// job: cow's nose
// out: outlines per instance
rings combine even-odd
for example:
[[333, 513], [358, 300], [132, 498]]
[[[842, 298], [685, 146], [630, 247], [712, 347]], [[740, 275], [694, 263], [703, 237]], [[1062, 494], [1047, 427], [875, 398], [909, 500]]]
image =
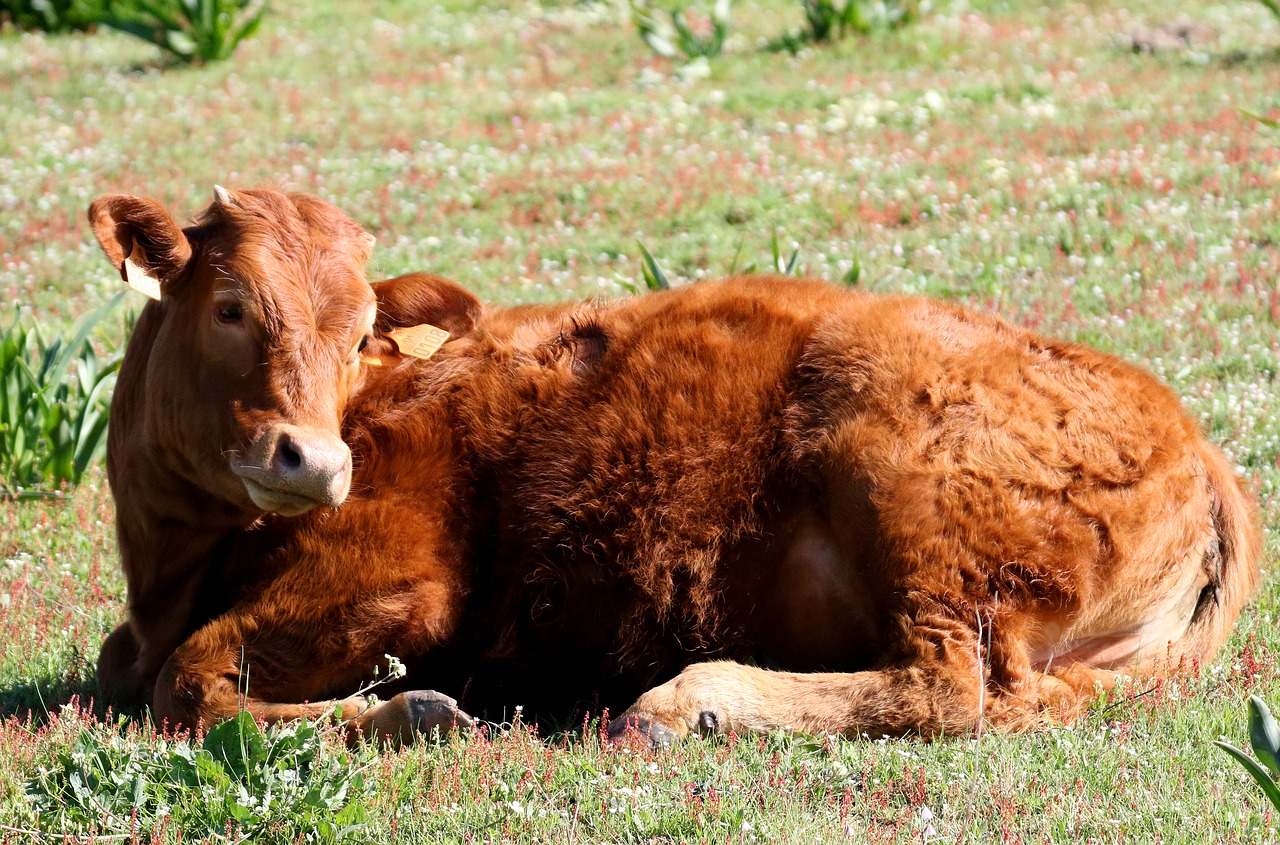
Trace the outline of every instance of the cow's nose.
[[323, 430], [281, 423], [266, 430], [250, 448], [238, 473], [245, 481], [250, 495], [258, 505], [266, 510], [283, 513], [300, 513], [309, 506], [296, 500], [303, 499], [315, 505], [336, 506], [344, 501], [350, 489], [351, 457], [349, 448], [337, 435]]
[[274, 443], [269, 452], [269, 466], [281, 483], [281, 491], [306, 497], [325, 505], [337, 505], [344, 501], [349, 490], [351, 454], [349, 449], [341, 439], [331, 433], [287, 425], [279, 425], [267, 436], [273, 436]]

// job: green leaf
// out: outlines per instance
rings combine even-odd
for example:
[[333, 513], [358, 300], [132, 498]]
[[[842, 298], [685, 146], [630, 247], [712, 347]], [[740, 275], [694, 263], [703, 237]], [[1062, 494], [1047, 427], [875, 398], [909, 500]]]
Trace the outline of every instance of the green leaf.
[[202, 749], [195, 759], [194, 764], [197, 781], [210, 786], [216, 790], [222, 789], [230, 779], [227, 771], [220, 761], [215, 759], [211, 753]]
[[201, 0], [201, 2], [193, 2], [189, 4], [189, 8], [194, 8], [198, 11], [200, 25], [204, 32], [212, 34], [218, 32], [218, 20], [221, 16], [219, 8], [220, 4], [214, 0]]
[[784, 261], [781, 254], [778, 238], [777, 230], [773, 231], [771, 244], [773, 259], [775, 269], [779, 274], [788, 276], [793, 274], [798, 261], [799, 247], [795, 248], [788, 259]]
[[640, 36], [653, 51], [666, 58], [674, 58], [678, 55], [676, 49], [671, 43], [663, 25], [654, 17], [650, 14], [647, 5], [641, 0], [630, 0], [632, 22]]
[[1246, 770], [1262, 788], [1267, 797], [1276, 809], [1280, 811], [1280, 788], [1260, 764], [1241, 750], [1227, 743], [1217, 740], [1213, 743], [1228, 753], [1244, 766]]
[[730, 0], [716, 0], [710, 14], [712, 32], [703, 38], [689, 25], [684, 8], [668, 12], [670, 23], [658, 19], [644, 0], [630, 0], [632, 22], [643, 40], [658, 54], [670, 59], [678, 59], [682, 53], [685, 59], [710, 58], [722, 52], [729, 28]]
[[134, 775], [131, 802], [134, 807], [142, 807], [146, 799], [146, 778], [144, 772], [140, 771]]
[[164, 0], [133, 0], [133, 4], [144, 13], [156, 19], [164, 29], [182, 29], [184, 22], [184, 16], [174, 15], [173, 4]]
[[105, 18], [100, 22], [105, 26], [130, 35], [157, 46], [168, 49], [163, 29], [151, 24], [117, 18]]
[[674, 45], [667, 39], [654, 30], [646, 30], [641, 33], [643, 39], [653, 51], [666, 58], [672, 59], [677, 58], [679, 54]]
[[1272, 119], [1251, 111], [1244, 109], [1240, 109], [1241, 113], [1247, 117], [1272, 129], [1280, 128], [1280, 120]]
[[340, 837], [357, 830], [366, 823], [367, 817], [366, 810], [362, 803], [352, 802], [343, 807], [335, 816], [334, 821], [339, 829], [338, 833]]
[[1258, 758], [1271, 772], [1273, 776], [1280, 777], [1280, 729], [1265, 702], [1256, 695], [1250, 695], [1248, 701], [1250, 740], [1253, 751]]
[[265, 5], [260, 8], [256, 14], [244, 22], [243, 26], [231, 37], [230, 49], [233, 50], [240, 44], [240, 42], [256, 33], [260, 28], [266, 9]]
[[105, 445], [105, 436], [109, 419], [108, 414], [100, 413], [95, 416], [87, 417], [76, 448], [72, 474], [70, 480], [77, 482], [81, 479], [91, 463], [103, 452]]
[[[257, 31], [266, 8], [266, 3], [251, 3], [246, 0], [131, 0], [113, 7], [113, 13], [103, 17], [102, 23], [156, 45], [184, 61], [214, 61], [229, 58], [242, 41]], [[241, 21], [236, 19], [244, 10], [250, 10]]]
[[672, 23], [677, 33], [682, 52], [688, 55], [698, 55], [700, 41], [687, 24], [683, 11], [676, 11], [671, 14]]
[[627, 292], [632, 295], [637, 295], [642, 292], [637, 284], [615, 272], [614, 277], [614, 281]]
[[187, 33], [179, 29], [166, 30], [164, 47], [178, 57], [189, 60], [193, 59], [199, 54], [196, 43]]
[[654, 257], [643, 243], [638, 241], [638, 245], [642, 252], [642, 272], [647, 288], [652, 291], [667, 290], [671, 287], [666, 275]]
[[842, 277], [842, 281], [846, 284], [852, 286], [858, 285], [861, 275], [861, 267], [858, 255], [855, 253], [853, 257], [851, 269]]
[[215, 760], [224, 765], [229, 773], [242, 780], [252, 771], [268, 759], [268, 747], [262, 732], [254, 718], [246, 711], [242, 711], [233, 718], [213, 727], [206, 735], [203, 747]]
[[744, 237], [740, 237], [736, 250], [727, 273], [727, 275], [731, 276], [735, 275], [739, 259], [744, 245], [745, 239]]

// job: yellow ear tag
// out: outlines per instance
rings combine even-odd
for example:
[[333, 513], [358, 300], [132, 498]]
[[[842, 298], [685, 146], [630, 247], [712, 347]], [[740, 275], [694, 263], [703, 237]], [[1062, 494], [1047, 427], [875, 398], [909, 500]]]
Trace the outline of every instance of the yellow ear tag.
[[401, 354], [425, 360], [431, 358], [450, 336], [449, 331], [427, 324], [423, 324], [407, 328], [396, 328], [385, 335], [395, 341]]
[[139, 260], [145, 264], [147, 255], [140, 244], [135, 243], [129, 257], [126, 258], [124, 264], [127, 284], [135, 290], [158, 302], [161, 298], [161, 289], [159, 280], [150, 274], [139, 264], [132, 259], [134, 255], [139, 256]]

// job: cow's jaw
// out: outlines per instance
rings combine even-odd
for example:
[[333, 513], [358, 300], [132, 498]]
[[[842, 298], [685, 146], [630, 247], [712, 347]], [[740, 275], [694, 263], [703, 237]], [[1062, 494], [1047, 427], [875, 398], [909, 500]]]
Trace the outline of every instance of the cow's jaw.
[[230, 468], [240, 480], [254, 505], [266, 512], [289, 516], [299, 515], [319, 506], [338, 506], [345, 500], [350, 490], [351, 472], [351, 451], [337, 435], [318, 430], [283, 424], [271, 427], [258, 437], [244, 453], [231, 453]]

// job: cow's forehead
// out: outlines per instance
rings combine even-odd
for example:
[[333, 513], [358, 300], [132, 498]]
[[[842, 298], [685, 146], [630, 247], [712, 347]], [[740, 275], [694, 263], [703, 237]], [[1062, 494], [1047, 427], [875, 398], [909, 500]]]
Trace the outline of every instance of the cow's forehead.
[[237, 254], [230, 263], [235, 281], [260, 309], [269, 333], [282, 335], [315, 330], [325, 337], [334, 335], [345, 336], [354, 328], [367, 322], [375, 297], [359, 264], [348, 255], [329, 250], [309, 249], [299, 253], [285, 253], [268, 247]]
[[321, 226], [299, 214], [276, 213], [272, 219], [251, 210], [218, 218], [209, 256], [214, 275], [214, 290], [233, 290], [249, 301], [261, 315], [263, 326], [269, 336], [279, 337], [317, 331], [322, 337], [345, 336], [358, 325], [368, 322], [371, 305], [375, 298], [362, 269], [366, 252], [357, 226], [330, 206], [330, 210], [348, 225], [346, 232], [331, 219], [321, 219]]

